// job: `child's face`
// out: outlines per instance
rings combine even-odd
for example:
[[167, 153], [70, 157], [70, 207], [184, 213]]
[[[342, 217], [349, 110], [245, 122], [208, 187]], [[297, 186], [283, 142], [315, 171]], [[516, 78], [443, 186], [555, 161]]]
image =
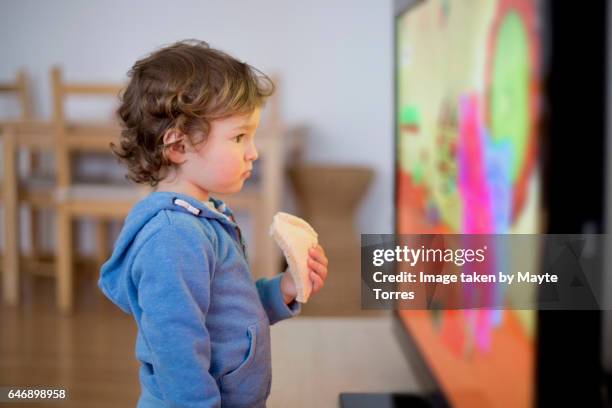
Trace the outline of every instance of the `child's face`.
[[212, 121], [208, 138], [205, 142], [194, 147], [188, 147], [185, 156], [186, 161], [182, 164], [180, 172], [183, 178], [207, 197], [209, 193], [229, 194], [239, 192], [245, 180], [250, 177], [254, 162], [258, 157], [258, 153], [254, 143], [254, 138], [260, 119], [260, 109], [256, 108], [252, 113], [244, 115], [236, 115], [226, 118]]

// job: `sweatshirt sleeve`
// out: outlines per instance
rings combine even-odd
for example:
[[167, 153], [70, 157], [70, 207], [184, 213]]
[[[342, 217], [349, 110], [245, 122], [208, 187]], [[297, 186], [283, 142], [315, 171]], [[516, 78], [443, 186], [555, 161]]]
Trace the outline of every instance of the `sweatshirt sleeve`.
[[262, 278], [256, 281], [256, 285], [261, 301], [269, 319], [271, 325], [279, 321], [298, 315], [301, 310], [301, 304], [294, 299], [289, 305], [285, 303], [281, 292], [280, 285], [282, 277], [285, 271], [270, 279]]
[[136, 284], [138, 288], [138, 304], [141, 310], [140, 327], [143, 338], [149, 348], [156, 377], [164, 400], [169, 407], [220, 407], [221, 402], [220, 393], [216, 382], [209, 372], [211, 361], [211, 344], [206, 322], [210, 301], [210, 289], [215, 263], [212, 242], [205, 236], [175, 225], [170, 225], [153, 235], [141, 250], [135, 264], [140, 276]]

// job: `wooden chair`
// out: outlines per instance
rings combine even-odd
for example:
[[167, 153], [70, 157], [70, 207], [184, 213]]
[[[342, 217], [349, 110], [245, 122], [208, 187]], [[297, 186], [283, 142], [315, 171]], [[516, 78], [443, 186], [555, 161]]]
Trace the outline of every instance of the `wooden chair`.
[[134, 185], [122, 184], [118, 185], [77, 182], [72, 172], [72, 164], [75, 153], [94, 152], [105, 152], [110, 154], [110, 142], [118, 143], [120, 132], [118, 124], [110, 121], [101, 123], [68, 121], [65, 112], [65, 101], [72, 96], [79, 95], [115, 97], [119, 95], [122, 86], [106, 84], [72, 83], [63, 80], [60, 68], [54, 67], [51, 72], [53, 93], [55, 149], [57, 176], [56, 198], [58, 210], [57, 229], [57, 259], [56, 263], [57, 281], [57, 302], [59, 310], [65, 313], [71, 312], [74, 306], [73, 281], [74, 243], [71, 225], [73, 220], [84, 217], [89, 217], [99, 220], [96, 224], [96, 239], [97, 257], [100, 262], [108, 257], [109, 252], [107, 231], [105, 222], [113, 219], [123, 220], [133, 205], [148, 193], [147, 189]]
[[16, 80], [13, 82], [0, 82], [0, 92], [13, 94], [18, 97], [21, 112], [19, 120], [28, 120], [32, 119], [32, 105], [28, 79], [25, 69], [20, 69], [17, 74]]
[[[39, 152], [53, 150], [53, 127], [51, 122], [37, 121], [33, 119], [28, 80], [24, 70], [20, 70], [15, 81], [0, 83], [0, 92], [17, 96], [21, 110], [20, 117], [13, 120], [3, 120], [0, 124], [0, 133], [3, 143], [3, 181], [0, 196], [4, 209], [4, 251], [2, 263], [3, 275], [3, 299], [6, 304], [15, 305], [20, 301], [20, 271], [25, 261], [32, 261], [36, 267], [31, 270], [49, 272], [49, 268], [41, 268], [40, 259], [43, 255], [40, 247], [37, 210], [54, 206], [53, 195], [54, 182], [52, 176], [39, 173]], [[22, 259], [20, 252], [20, 204], [26, 204], [29, 208], [30, 221], [31, 251], [28, 258]], [[20, 149], [26, 149], [28, 166], [28, 173], [25, 179], [20, 178], [17, 160], [17, 155]]]

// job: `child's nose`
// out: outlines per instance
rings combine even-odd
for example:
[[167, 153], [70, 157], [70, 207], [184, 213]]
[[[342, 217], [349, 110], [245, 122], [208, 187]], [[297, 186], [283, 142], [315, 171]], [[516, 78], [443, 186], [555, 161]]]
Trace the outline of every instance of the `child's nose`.
[[250, 161], [254, 161], [258, 159], [258, 152], [254, 142], [252, 140], [249, 144], [249, 146], [245, 156], [246, 156], [246, 159]]

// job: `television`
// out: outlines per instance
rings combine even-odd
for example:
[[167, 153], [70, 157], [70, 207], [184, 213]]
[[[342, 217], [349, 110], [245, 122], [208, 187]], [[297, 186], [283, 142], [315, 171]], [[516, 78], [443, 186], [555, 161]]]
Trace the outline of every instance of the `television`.
[[[604, 233], [604, 177], [606, 126], [606, 85], [607, 3], [603, 0], [582, 3], [529, 0], [396, 0], [395, 7], [394, 77], [395, 97], [394, 127], [395, 149], [395, 233], [400, 234], [495, 234]], [[558, 405], [601, 406], [602, 381], [599, 311], [475, 310], [444, 310], [394, 310], [398, 338], [426, 387], [432, 406], [475, 407], [522, 407]], [[537, 270], [540, 253], [525, 253]]]

